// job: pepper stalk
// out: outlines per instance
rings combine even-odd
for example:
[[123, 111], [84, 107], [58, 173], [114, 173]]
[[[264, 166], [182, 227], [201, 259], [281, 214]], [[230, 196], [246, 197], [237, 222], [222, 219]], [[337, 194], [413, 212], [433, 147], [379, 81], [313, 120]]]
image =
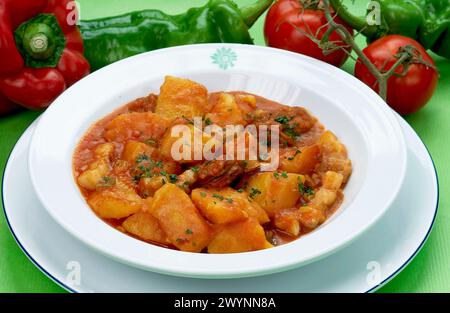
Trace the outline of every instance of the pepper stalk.
[[256, 21], [267, 9], [272, 3], [275, 0], [261, 0], [251, 4], [240, 8], [241, 15], [246, 25], [250, 28], [251, 28]]
[[381, 25], [369, 25], [366, 18], [361, 16], [357, 16], [353, 15], [343, 3], [342, 0], [329, 0], [331, 5], [338, 14], [340, 18], [346, 22], [350, 27], [358, 31], [362, 34], [368, 38], [377, 38], [387, 35], [388, 31], [387, 27], [383, 21]]
[[61, 57], [66, 45], [66, 40], [59, 24], [54, 14], [40, 14], [35, 17], [21, 24], [17, 29], [14, 34], [17, 47], [24, 59], [26, 66], [35, 68], [56, 67]]

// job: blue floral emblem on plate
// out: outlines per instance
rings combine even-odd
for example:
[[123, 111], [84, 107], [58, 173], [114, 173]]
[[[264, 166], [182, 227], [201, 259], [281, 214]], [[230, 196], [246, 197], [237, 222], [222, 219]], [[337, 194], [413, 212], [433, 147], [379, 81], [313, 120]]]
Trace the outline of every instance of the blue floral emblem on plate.
[[217, 49], [215, 53], [211, 56], [212, 61], [213, 60], [212, 64], [217, 64], [221, 69], [226, 70], [229, 68], [234, 67], [235, 63], [237, 60], [237, 55], [231, 48], [227, 48], [223, 47], [218, 49]]

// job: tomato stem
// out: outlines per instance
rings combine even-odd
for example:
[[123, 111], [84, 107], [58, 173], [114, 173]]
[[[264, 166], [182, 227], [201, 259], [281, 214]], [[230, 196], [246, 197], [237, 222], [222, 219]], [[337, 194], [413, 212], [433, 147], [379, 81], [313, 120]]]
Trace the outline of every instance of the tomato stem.
[[319, 8], [320, 0], [299, 0], [301, 4], [304, 9], [311, 9], [315, 10]]
[[368, 38], [376, 38], [381, 37], [387, 32], [383, 27], [376, 25], [369, 25], [366, 18], [361, 16], [357, 16], [353, 15], [343, 3], [342, 0], [329, 0], [331, 5], [337, 13], [338, 16], [344, 21], [352, 28], [359, 32]]
[[[386, 71], [383, 69], [378, 69], [363, 52], [361, 48], [356, 43], [351, 33], [342, 25], [335, 22], [331, 7], [330, 1], [334, 3], [334, 0], [323, 0], [324, 7], [323, 7], [329, 27], [326, 33], [331, 35], [331, 32], [336, 31], [344, 43], [349, 47], [351, 47], [358, 57], [358, 62], [362, 62], [376, 79], [378, 83], [379, 95], [387, 102], [387, 95], [388, 81], [391, 76], [396, 74], [399, 67], [403, 65], [403, 69], [402, 73], [406, 73], [410, 65], [414, 63], [423, 64], [430, 67], [434, 67], [433, 65], [426, 63], [414, 47], [410, 46], [402, 47], [396, 55], [397, 60], [392, 67]], [[328, 44], [334, 44], [328, 41], [328, 36], [323, 36], [322, 40], [319, 41], [319, 46], [327, 50], [331, 50]], [[345, 47], [339, 47], [343, 49], [346, 51]]]

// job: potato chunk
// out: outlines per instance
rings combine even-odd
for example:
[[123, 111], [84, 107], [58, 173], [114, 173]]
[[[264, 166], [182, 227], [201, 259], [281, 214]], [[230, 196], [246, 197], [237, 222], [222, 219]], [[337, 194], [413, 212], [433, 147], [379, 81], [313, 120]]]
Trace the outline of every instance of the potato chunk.
[[249, 216], [257, 218], [262, 224], [269, 220], [264, 210], [255, 203], [251, 203], [246, 197], [237, 191], [229, 187], [219, 189], [211, 189], [199, 188], [193, 190], [191, 196], [194, 203], [208, 220], [216, 224], [225, 224], [244, 220], [248, 218]]
[[135, 191], [124, 182], [117, 180], [114, 186], [110, 187], [100, 188], [88, 197], [88, 202], [91, 207], [100, 217], [105, 218], [119, 219], [127, 217], [141, 210], [143, 206], [143, 200], [137, 195]]
[[320, 153], [320, 148], [317, 144], [312, 146], [306, 147], [299, 150], [290, 151], [284, 158], [281, 158], [280, 167], [279, 169], [290, 173], [304, 174], [308, 174], [313, 171], [315, 167], [319, 161]]
[[327, 209], [333, 205], [337, 199], [337, 193], [343, 182], [343, 175], [339, 173], [329, 171], [325, 173], [325, 174], [322, 180], [322, 185], [307, 206], [301, 207], [299, 211], [299, 220], [302, 225], [308, 228], [312, 229], [323, 223], [326, 219], [326, 213]]
[[205, 248], [211, 239], [211, 229], [205, 220], [198, 211], [187, 194], [182, 190], [173, 184], [166, 184], [155, 193], [149, 212], [159, 221], [162, 228], [166, 234], [170, 242], [182, 251], [199, 252]]
[[347, 153], [345, 147], [342, 143], [341, 144], [337, 138], [331, 131], [328, 130], [323, 133], [319, 139], [319, 143], [322, 147], [324, 151], [324, 152], [331, 153], [335, 153], [343, 155]]
[[325, 173], [327, 171], [333, 171], [339, 173], [343, 176], [343, 183], [345, 184], [351, 174], [352, 170], [352, 162], [348, 159], [346, 147], [342, 144], [332, 132], [326, 131], [319, 139], [319, 145], [321, 146], [322, 156], [322, 162], [318, 168], [319, 172]]
[[95, 156], [99, 159], [107, 159], [111, 158], [114, 153], [114, 145], [111, 143], [105, 143], [98, 146], [97, 146], [94, 152]]
[[108, 141], [123, 142], [132, 139], [142, 141], [159, 138], [163, 135], [170, 124], [170, 121], [162, 117], [151, 112], [133, 112], [119, 115], [109, 122], [106, 126], [104, 136]]
[[268, 172], [254, 174], [249, 180], [246, 189], [250, 198], [256, 201], [267, 213], [269, 217], [273, 217], [278, 212], [282, 210], [294, 207], [301, 196], [298, 187], [299, 183], [305, 180], [304, 176], [290, 173]]
[[130, 140], [126, 144], [123, 151], [122, 155], [122, 159], [127, 161], [131, 164], [135, 164], [139, 156], [144, 155], [151, 157], [153, 154], [155, 150], [155, 148], [151, 147], [148, 145], [142, 142]]
[[151, 214], [144, 212], [139, 212], [132, 215], [125, 220], [122, 225], [127, 232], [144, 240], [151, 241], [162, 244], [169, 244], [169, 242], [166, 235], [159, 224], [159, 223]]
[[114, 152], [114, 145], [111, 143], [107, 143], [99, 145], [95, 150], [94, 155], [96, 156], [96, 160], [90, 164], [88, 168], [85, 172], [81, 173], [77, 179], [80, 186], [89, 190], [95, 190], [102, 180], [109, 172], [111, 169], [110, 158]]
[[308, 206], [304, 206], [299, 209], [299, 220], [302, 226], [307, 227], [305, 228], [313, 229], [317, 227], [325, 221], [326, 217], [323, 211], [319, 209]]
[[296, 209], [286, 209], [288, 210], [283, 210], [277, 213], [274, 218], [274, 223], [277, 228], [286, 232], [293, 236], [298, 236], [300, 232], [301, 228], [298, 219], [299, 221], [299, 211]]
[[244, 221], [220, 226], [211, 242], [208, 246], [208, 253], [234, 253], [254, 251], [272, 247], [272, 245], [266, 240], [265, 233], [263, 228], [256, 219], [250, 218]]
[[247, 106], [243, 109], [246, 111], [253, 110], [257, 108], [257, 102], [255, 96], [250, 94], [235, 94], [236, 102], [241, 105], [245, 105]]
[[155, 176], [151, 177], [145, 177], [139, 180], [138, 187], [139, 193], [142, 197], [146, 198], [150, 196], [153, 196], [155, 192], [165, 184], [168, 180], [165, 176]]
[[212, 123], [225, 127], [227, 125], [237, 125], [235, 124], [245, 125], [246, 123], [244, 116], [241, 110], [238, 106], [233, 95], [225, 93], [221, 93], [216, 103], [210, 112], [205, 117], [210, 119]]
[[238, 193], [235, 197], [237, 201], [239, 201], [244, 204], [243, 205], [244, 210], [250, 218], [254, 218], [254, 219], [258, 220], [261, 225], [268, 223], [270, 220], [268, 215], [264, 209], [255, 201], [249, 198], [247, 192], [243, 191], [242, 193]]
[[160, 93], [155, 110], [156, 114], [168, 119], [173, 119], [181, 117], [191, 118], [196, 117], [202, 117], [207, 110], [208, 106], [208, 93], [205, 87], [197, 83], [190, 80], [168, 76], [166, 76], [164, 84], [160, 87]]
[[335, 202], [337, 198], [337, 190], [341, 187], [343, 180], [342, 174], [330, 171], [325, 173], [323, 180], [323, 184], [316, 193], [310, 203], [310, 206], [324, 210], [331, 206]]
[[90, 165], [88, 170], [79, 175], [78, 179], [78, 183], [84, 188], [91, 190], [95, 190], [104, 177], [107, 175], [110, 170], [110, 163], [106, 160], [102, 159], [94, 162]]
[[326, 172], [322, 182], [323, 187], [329, 190], [336, 191], [342, 186], [343, 182], [343, 175], [339, 173], [331, 171], [327, 171], [329, 172]]

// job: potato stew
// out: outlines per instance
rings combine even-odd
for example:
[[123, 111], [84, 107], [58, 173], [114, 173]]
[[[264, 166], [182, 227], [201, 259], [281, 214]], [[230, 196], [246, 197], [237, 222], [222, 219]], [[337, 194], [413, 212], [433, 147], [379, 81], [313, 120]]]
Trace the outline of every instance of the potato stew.
[[[97, 215], [117, 230], [146, 242], [168, 248], [191, 252], [220, 253], [236, 253], [265, 249], [292, 241], [318, 227], [338, 208], [343, 199], [343, 189], [351, 174], [352, 166], [345, 147], [332, 132], [328, 131], [304, 108], [287, 106], [244, 92], [218, 92], [209, 94], [205, 87], [193, 81], [167, 76], [158, 95], [152, 94], [129, 103], [97, 122], [89, 129], [76, 148], [73, 159], [73, 168], [76, 181], [88, 204]], [[253, 125], [258, 129], [270, 126], [278, 126], [278, 166], [270, 171], [262, 171], [262, 157], [251, 158], [246, 151], [243, 159], [217, 158], [217, 151], [225, 155], [227, 149], [216, 151], [215, 158], [180, 159], [173, 156], [173, 145], [179, 137], [173, 136], [172, 127], [182, 125], [192, 133], [201, 130], [192, 120], [201, 117], [202, 128], [213, 124], [220, 129], [233, 125]], [[210, 135], [202, 133], [199, 147], [204, 147], [212, 139]], [[250, 135], [246, 133], [244, 143], [248, 144]]]

